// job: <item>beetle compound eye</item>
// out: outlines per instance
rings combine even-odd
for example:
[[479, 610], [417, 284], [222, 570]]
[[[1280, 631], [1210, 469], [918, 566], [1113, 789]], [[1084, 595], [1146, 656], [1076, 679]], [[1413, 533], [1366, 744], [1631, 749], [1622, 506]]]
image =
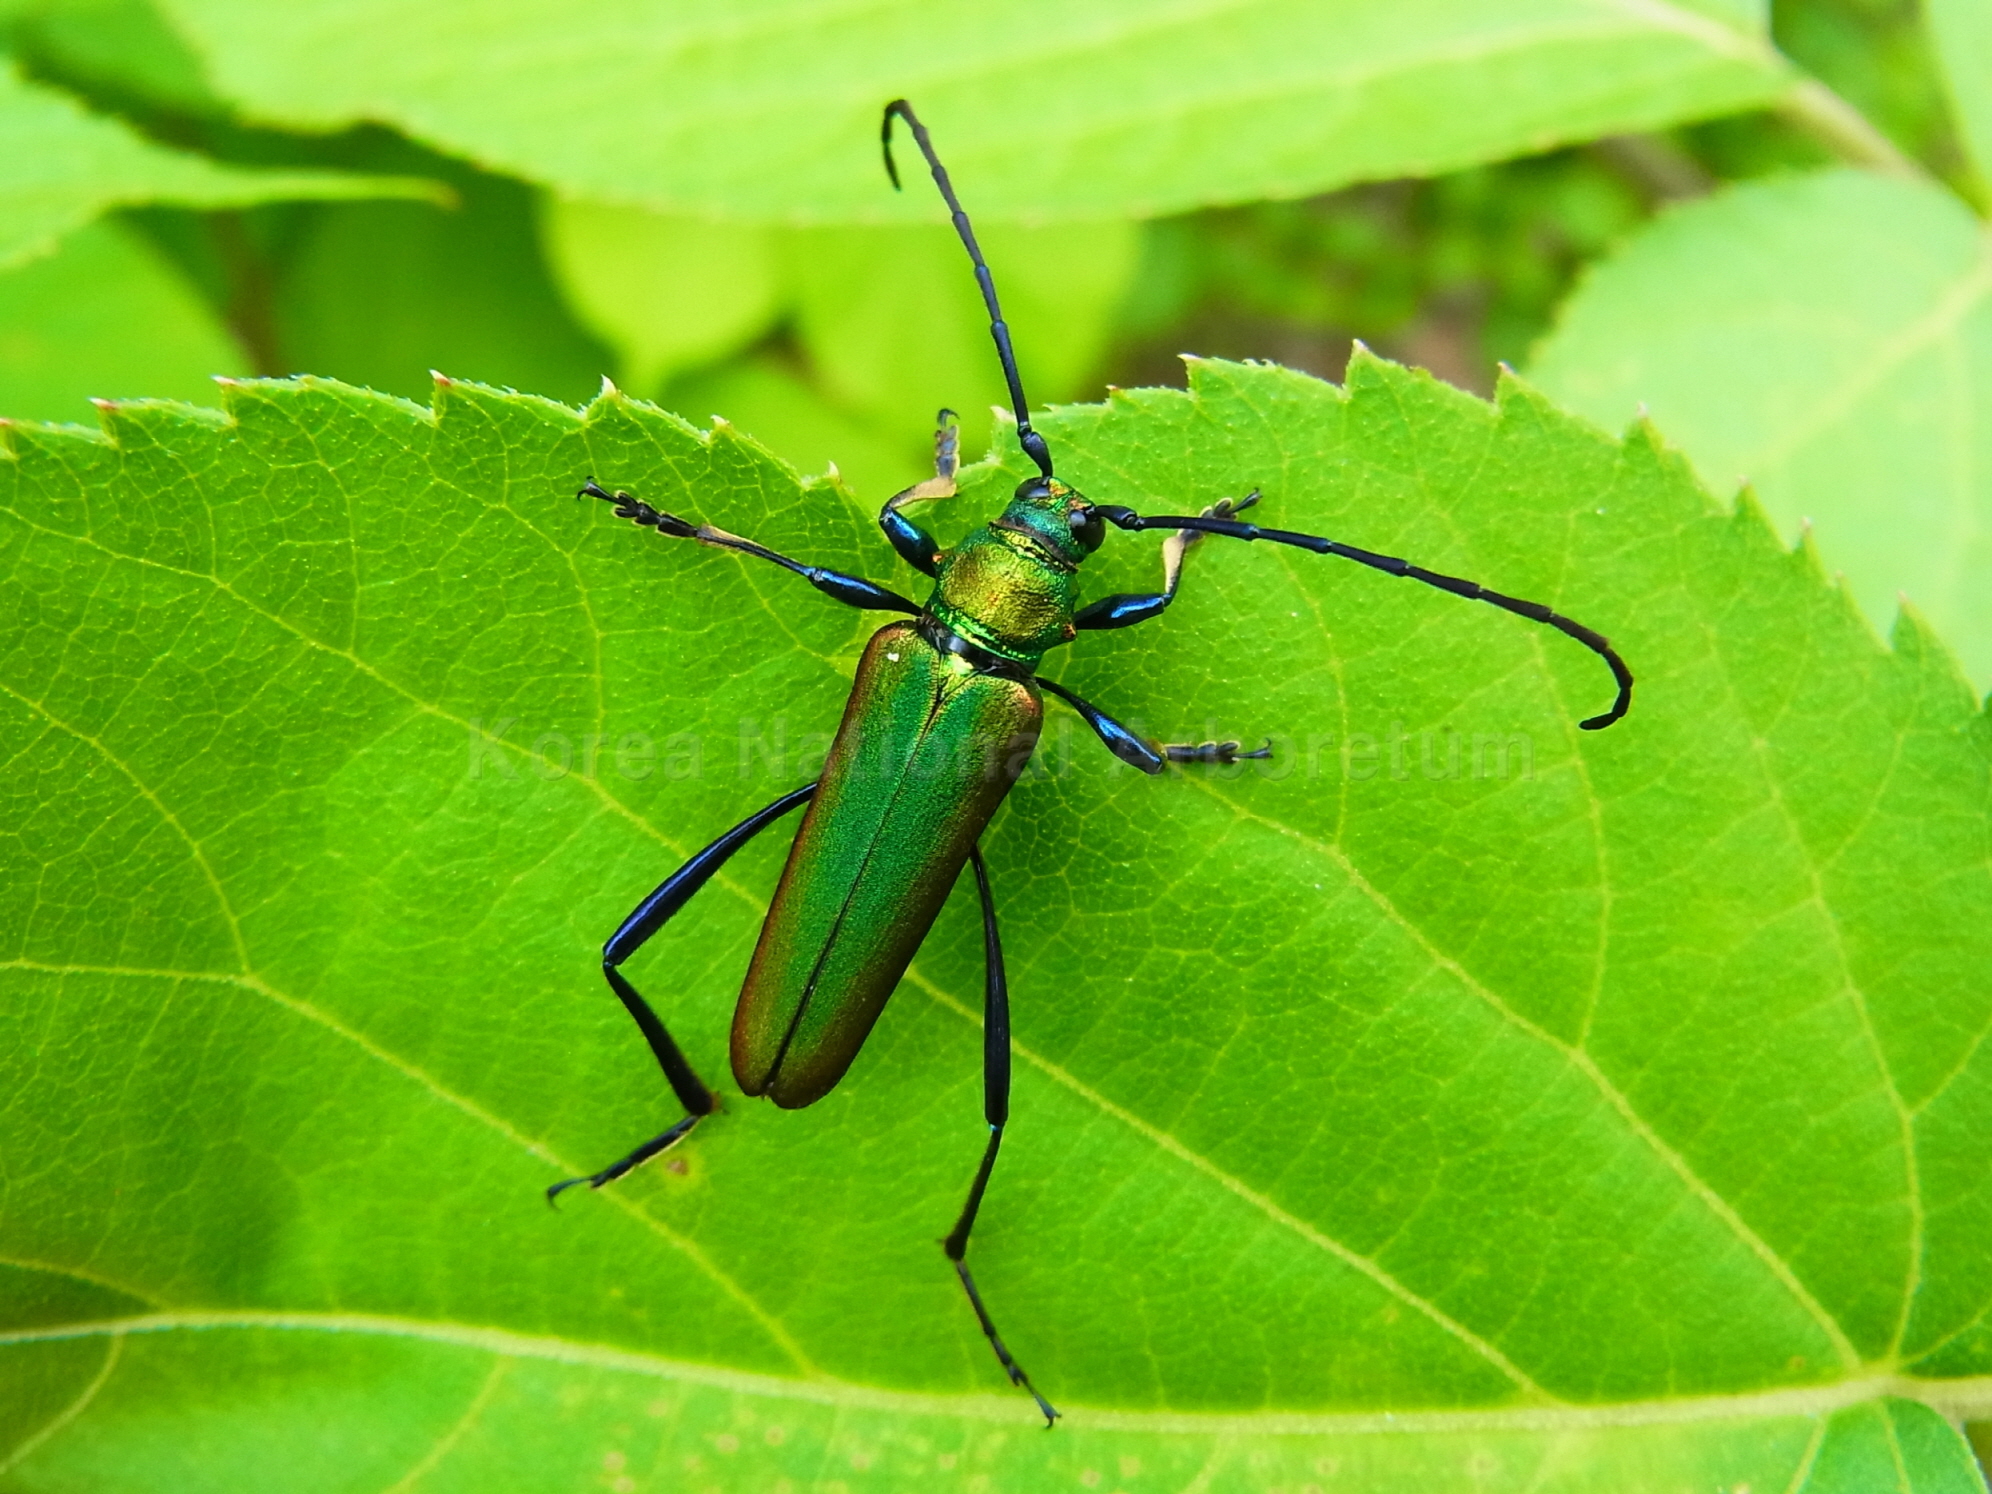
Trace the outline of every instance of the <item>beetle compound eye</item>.
[[1086, 552], [1091, 553], [1097, 550], [1104, 538], [1105, 524], [1095, 508], [1088, 506], [1070, 511], [1068, 518], [1073, 535]]

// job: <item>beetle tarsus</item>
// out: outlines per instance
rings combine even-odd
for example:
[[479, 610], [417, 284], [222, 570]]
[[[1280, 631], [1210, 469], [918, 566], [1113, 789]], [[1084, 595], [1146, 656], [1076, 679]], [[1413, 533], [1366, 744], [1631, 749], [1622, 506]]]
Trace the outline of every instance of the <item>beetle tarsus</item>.
[[952, 1257], [960, 1281], [982, 1328], [996, 1356], [1013, 1384], [1025, 1390], [1033, 1399], [1049, 1431], [1061, 1414], [1033, 1386], [1028, 1375], [1012, 1355], [1002, 1340], [981, 1298], [965, 1261], [958, 1257]]
[[715, 1101], [711, 1111], [687, 1115], [659, 1135], [647, 1141], [623, 1158], [597, 1173], [569, 1178], [550, 1186], [545, 1193], [550, 1206], [557, 1207], [557, 1196], [568, 1189], [585, 1183], [593, 1191], [617, 1180], [645, 1162], [671, 1148], [688, 1135], [705, 1113], [715, 1113], [718, 1107]]
[[701, 528], [667, 512], [656, 509], [623, 490], [605, 491], [591, 476], [575, 497], [592, 497], [612, 503], [616, 516], [679, 538], [702, 538]]
[[1235, 740], [1219, 742], [1209, 741], [1198, 744], [1165, 744], [1159, 750], [1168, 761], [1179, 763], [1200, 763], [1226, 765], [1249, 759], [1267, 759], [1271, 757], [1271, 738], [1262, 747], [1249, 752], [1240, 751], [1241, 743]]

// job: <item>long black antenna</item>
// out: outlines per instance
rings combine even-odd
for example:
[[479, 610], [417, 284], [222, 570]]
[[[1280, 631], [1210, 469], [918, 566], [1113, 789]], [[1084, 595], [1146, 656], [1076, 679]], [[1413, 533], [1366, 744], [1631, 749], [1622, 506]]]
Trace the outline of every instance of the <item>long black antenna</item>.
[[894, 116], [904, 118], [931, 170], [935, 182], [952, 215], [953, 224], [970, 257], [991, 321], [991, 332], [998, 351], [1016, 419], [1019, 444], [1047, 480], [1054, 476], [1052, 459], [1043, 437], [1033, 430], [1009, 332], [1001, 312], [992, 275], [976, 240], [970, 222], [954, 191], [947, 172], [937, 156], [928, 133], [905, 99], [897, 99], [886, 105], [880, 130], [885, 167], [896, 191], [901, 185], [892, 151]]
[[1580, 729], [1595, 731], [1609, 726], [1628, 713], [1634, 682], [1630, 668], [1602, 634], [1537, 602], [1498, 593], [1470, 580], [1435, 572], [1404, 560], [1318, 536], [1263, 527], [1215, 517], [1141, 515], [1123, 506], [1099, 503], [1092, 508], [1098, 516], [1124, 530], [1167, 529], [1215, 534], [1249, 541], [1261, 540], [1343, 558], [1391, 575], [1407, 578], [1466, 599], [1479, 601], [1559, 631], [1597, 654], [1611, 670], [1618, 689], [1615, 700], [1608, 711], [1580, 721]]

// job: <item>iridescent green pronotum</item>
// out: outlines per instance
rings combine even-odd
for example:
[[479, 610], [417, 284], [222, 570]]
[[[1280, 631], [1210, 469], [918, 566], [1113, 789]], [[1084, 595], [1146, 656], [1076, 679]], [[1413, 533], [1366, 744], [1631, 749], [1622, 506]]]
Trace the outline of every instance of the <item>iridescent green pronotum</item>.
[[[1002, 514], [947, 551], [905, 513], [907, 504], [954, 494], [958, 452], [952, 416], [943, 410], [933, 477], [893, 497], [879, 520], [897, 555], [936, 583], [924, 606], [861, 578], [804, 564], [728, 532], [680, 518], [590, 480], [581, 490], [643, 527], [777, 563], [847, 606], [907, 613], [869, 640], [822, 776], [768, 805], [708, 845], [641, 902], [604, 946], [603, 974], [640, 1028], [687, 1114], [602, 1172], [556, 1184], [549, 1196], [582, 1182], [599, 1188], [683, 1139], [718, 1102], [620, 966], [695, 895], [738, 848], [795, 808], [807, 805], [737, 1003], [731, 1042], [732, 1072], [743, 1091], [797, 1109], [824, 1097], [845, 1074], [966, 865], [980, 894], [985, 942], [984, 1098], [989, 1137], [960, 1216], [943, 1247], [1008, 1377], [1031, 1394], [1049, 1426], [1058, 1414], [1033, 1386], [998, 1334], [966, 1263], [967, 1245], [1007, 1124], [1010, 1075], [1008, 996], [990, 881], [976, 842], [1036, 747], [1047, 690], [1075, 709], [1119, 758], [1154, 775], [1171, 762], [1227, 762], [1264, 755], [1233, 743], [1152, 744], [1036, 671], [1045, 654], [1085, 630], [1125, 627], [1160, 615], [1176, 595], [1188, 546], [1204, 534], [1271, 542], [1344, 558], [1494, 606], [1561, 631], [1601, 656], [1618, 682], [1613, 706], [1580, 725], [1599, 730], [1627, 713], [1632, 674], [1602, 636], [1544, 606], [1322, 537], [1258, 527], [1233, 517], [1257, 499], [1221, 500], [1194, 516], [1143, 516], [1121, 506], [1092, 503], [1056, 478], [1046, 441], [1034, 430], [990, 272], [925, 128], [902, 99], [886, 106], [882, 129], [887, 172], [898, 186], [890, 140], [895, 117], [909, 124], [974, 266], [1014, 410], [1019, 443], [1041, 474], [1021, 484]], [[1165, 530], [1162, 590], [1078, 602], [1078, 573], [1109, 527]]]

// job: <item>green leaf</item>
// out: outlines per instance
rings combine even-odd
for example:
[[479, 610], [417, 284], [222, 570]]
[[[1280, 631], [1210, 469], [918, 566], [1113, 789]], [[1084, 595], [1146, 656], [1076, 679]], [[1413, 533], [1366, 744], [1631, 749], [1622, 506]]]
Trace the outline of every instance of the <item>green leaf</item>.
[[453, 210], [412, 203], [356, 203], [319, 207], [285, 260], [274, 298], [278, 339], [288, 366], [319, 369], [338, 378], [400, 395], [425, 395], [432, 386], [431, 370], [449, 368], [491, 383], [542, 391], [579, 401], [596, 392], [611, 356], [571, 318], [540, 251], [531, 192], [512, 181], [468, 174], [456, 184], [459, 202]]
[[619, 354], [618, 379], [633, 393], [653, 395], [667, 378], [735, 353], [769, 330], [779, 310], [782, 290], [776, 235], [768, 229], [683, 218], [604, 203], [550, 198], [542, 205], [541, 226], [549, 261], [576, 315]]
[[91, 415], [86, 400], [150, 392], [189, 399], [212, 398], [212, 376], [247, 372], [245, 357], [194, 290], [143, 241], [115, 222], [101, 221], [71, 234], [56, 254], [0, 274], [0, 416], [40, 420], [84, 420]]
[[772, 356], [740, 358], [676, 381], [666, 388], [670, 407], [704, 416], [720, 416], [804, 474], [825, 474], [834, 466], [848, 490], [876, 503], [932, 473], [931, 416], [915, 428], [893, 432], [890, 440], [873, 426], [830, 403], [791, 368]]
[[1310, 195], [1353, 180], [1428, 173], [1609, 133], [1643, 129], [1762, 104], [1789, 85], [1755, 4], [1518, 0], [1495, 7], [1464, 0], [1253, 0], [1216, 7], [1113, 4], [938, 7], [901, 1], [856, 12], [831, 0], [762, 0], [751, 6], [657, 8], [628, 2], [582, 7], [541, 0], [410, 9], [396, 0], [166, 0], [169, 11], [207, 56], [214, 85], [262, 118], [310, 129], [383, 119], [424, 140], [581, 197], [774, 223], [938, 220], [944, 216], [918, 177], [896, 198], [881, 179], [876, 144], [882, 104], [904, 94], [923, 109], [978, 220], [1147, 216], [1209, 203]]
[[37, 71], [53, 70], [63, 80], [87, 79], [92, 85], [195, 116], [225, 114], [226, 106], [207, 85], [199, 60], [149, 0], [24, 0], [12, 22], [12, 50], [33, 60]]
[[[651, 394], [667, 377], [670, 402], [695, 412], [722, 411], [805, 472], [822, 472], [831, 460], [868, 495], [880, 499], [924, 475], [931, 461], [928, 432], [942, 403], [957, 410], [969, 449], [989, 438], [991, 405], [1008, 406], [1009, 396], [991, 348], [989, 318], [951, 226], [776, 229], [710, 223], [591, 203], [553, 203], [541, 215], [551, 260], [576, 313], [618, 350], [618, 376], [635, 392]], [[1125, 222], [1030, 228], [996, 223], [980, 235], [987, 255], [1003, 265], [1002, 308], [1012, 328], [1027, 389], [1042, 401], [1069, 399], [1091, 384], [1141, 261], [1141, 230]], [[711, 366], [767, 334], [779, 318], [789, 322], [815, 388], [764, 358], [733, 367]]]
[[1983, 183], [1992, 188], [1992, 7], [1983, 0], [1927, 0], [1927, 21], [1957, 123], [1958, 134]]
[[1992, 267], [1979, 224], [1953, 196], [1926, 183], [1843, 170], [1741, 186], [1663, 215], [1584, 281], [1530, 369], [1550, 394], [1603, 424], [1621, 424], [1643, 406], [1718, 490], [1746, 478], [1787, 534], [1812, 520], [1827, 564], [1844, 572], [1869, 615], [1886, 617], [1904, 592], [1957, 646], [1974, 680], [1992, 684]]
[[155, 202], [197, 207], [220, 207], [296, 198], [436, 197], [441, 190], [428, 182], [333, 172], [239, 168], [154, 145], [120, 122], [87, 112], [64, 93], [24, 80], [10, 61], [0, 59], [0, 234], [0, 269], [51, 250], [61, 237], [113, 207]]
[[[970, 451], [987, 442], [992, 404], [1009, 408], [1008, 392], [993, 352], [989, 318], [952, 228], [925, 225], [900, 228], [829, 228], [785, 234], [783, 244], [796, 300], [796, 332], [827, 394], [865, 417], [876, 429], [920, 432], [930, 429], [938, 406], [957, 409]], [[995, 223], [978, 235], [988, 259], [1003, 266], [1001, 294], [1026, 389], [1041, 403], [1071, 398], [1083, 390], [1104, 356], [1120, 304], [1140, 263], [1140, 230], [1127, 222], [1032, 228]]]
[[[540, 1189], [617, 1154], [673, 1117], [655, 1066], [595, 972], [599, 941], [684, 855], [799, 780], [838, 717], [854, 652], [872, 625], [767, 565], [658, 538], [569, 496], [586, 473], [806, 558], [907, 585], [863, 511], [742, 441], [613, 397], [586, 412], [458, 384], [435, 411], [317, 381], [233, 385], [225, 417], [162, 404], [115, 409], [102, 436], [22, 427], [1, 470], [0, 1151], [6, 1211], [0, 1409], [10, 1488], [845, 1489], [1580, 1490], [1980, 1488], [1949, 1416], [1991, 1408], [1992, 1028], [1992, 736], [1942, 649], [1911, 620], [1884, 652], [1807, 553], [1785, 553], [1754, 510], [1720, 513], [1646, 433], [1612, 442], [1510, 381], [1495, 407], [1364, 357], [1343, 391], [1276, 367], [1197, 364], [1189, 392], [1143, 391], [1044, 418], [1063, 473], [1098, 498], [1176, 512], [1256, 484], [1265, 516], [1542, 599], [1612, 634], [1640, 675], [1633, 715], [1598, 735], [1573, 725], [1610, 698], [1598, 661], [1547, 629], [1369, 571], [1267, 546], [1204, 544], [1166, 620], [1082, 641], [1054, 671], [1101, 706], [1169, 737], [1273, 734], [1269, 771], [1122, 772], [1063, 712], [989, 837], [1020, 1051], [1013, 1121], [972, 1257], [1007, 1338], [1067, 1418], [1048, 1435], [999, 1373], [938, 1249], [980, 1150], [980, 925], [960, 888], [845, 1085], [800, 1114], [738, 1098], [663, 1163], [549, 1213]], [[717, 1081], [729, 1011], [783, 850], [758, 842], [628, 967]], [[1117, 534], [1087, 570], [1089, 593], [1153, 581], [1156, 542]], [[951, 522], [988, 514], [1021, 467], [975, 468]]]

